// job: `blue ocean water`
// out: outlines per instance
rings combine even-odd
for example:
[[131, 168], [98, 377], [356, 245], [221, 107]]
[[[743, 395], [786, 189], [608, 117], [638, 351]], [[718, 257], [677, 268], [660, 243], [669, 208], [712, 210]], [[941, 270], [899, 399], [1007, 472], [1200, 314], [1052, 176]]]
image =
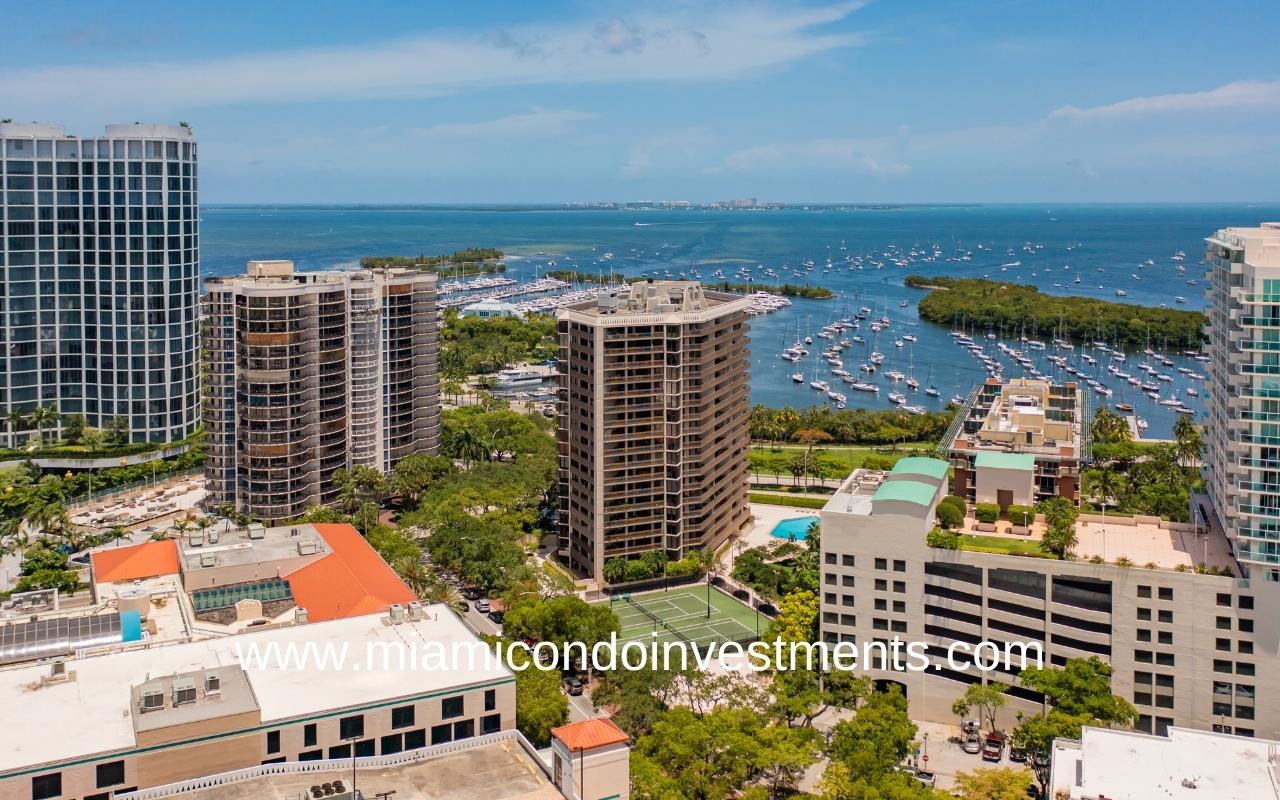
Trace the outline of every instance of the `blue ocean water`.
[[[894, 321], [877, 347], [888, 356], [882, 371], [896, 368], [939, 386], [940, 399], [913, 392], [910, 401], [933, 409], [986, 377], [978, 362], [954, 344], [946, 328], [919, 321], [914, 305], [922, 293], [902, 286], [909, 273], [979, 276], [1035, 285], [1045, 291], [1090, 296], [1141, 304], [1203, 309], [1203, 238], [1220, 228], [1280, 219], [1280, 205], [983, 205], [975, 206], [821, 207], [774, 210], [628, 210], [527, 207], [205, 206], [202, 210], [202, 266], [205, 277], [242, 272], [249, 258], [289, 258], [306, 270], [350, 267], [364, 255], [442, 253], [472, 246], [495, 246], [515, 256], [506, 274], [516, 279], [531, 278], [549, 265], [607, 274], [711, 278], [716, 269], [735, 282], [749, 272], [755, 282], [799, 282], [828, 287], [839, 294], [835, 300], [794, 300], [789, 309], [752, 319], [752, 402], [801, 407], [827, 401], [825, 396], [788, 378], [798, 367], [778, 358], [785, 345], [851, 310], [867, 305]], [[1101, 372], [1101, 365], [1090, 370], [1116, 392], [1107, 402], [1130, 402], [1149, 424], [1148, 436], [1168, 435], [1176, 414], [1122, 380]], [[1152, 348], [1169, 353], [1174, 366], [1160, 368], [1175, 379], [1161, 385], [1163, 398], [1171, 394], [1198, 411], [1201, 399], [1186, 392], [1200, 385], [1175, 371], [1180, 365], [1203, 373], [1203, 365], [1178, 355], [1189, 343], [1153, 342]], [[849, 406], [888, 407], [889, 382], [879, 396], [845, 390]], [[897, 267], [885, 254], [932, 253], [935, 246], [941, 257]], [[826, 369], [809, 358], [801, 366], [808, 377]], [[897, 349], [892, 340], [910, 332], [918, 341]], [[862, 270], [849, 269], [848, 258], [862, 256]], [[1006, 378], [1022, 374], [1017, 364], [1006, 364]], [[846, 361], [846, 368], [856, 372], [857, 355]], [[795, 277], [807, 260], [815, 267]], [[1130, 352], [1129, 366], [1142, 355]]]

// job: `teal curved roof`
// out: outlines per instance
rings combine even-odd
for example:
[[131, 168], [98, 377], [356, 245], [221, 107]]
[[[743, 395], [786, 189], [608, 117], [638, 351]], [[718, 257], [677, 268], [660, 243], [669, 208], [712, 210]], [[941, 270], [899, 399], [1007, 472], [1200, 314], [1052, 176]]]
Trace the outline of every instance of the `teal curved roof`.
[[947, 462], [938, 459], [925, 457], [907, 457], [899, 460], [892, 469], [890, 474], [896, 475], [909, 474], [923, 475], [937, 479], [941, 479], [946, 476], [949, 468]]
[[872, 503], [889, 500], [906, 502], [926, 507], [930, 505], [937, 491], [937, 487], [918, 481], [906, 480], [895, 480], [883, 482], [872, 496]]

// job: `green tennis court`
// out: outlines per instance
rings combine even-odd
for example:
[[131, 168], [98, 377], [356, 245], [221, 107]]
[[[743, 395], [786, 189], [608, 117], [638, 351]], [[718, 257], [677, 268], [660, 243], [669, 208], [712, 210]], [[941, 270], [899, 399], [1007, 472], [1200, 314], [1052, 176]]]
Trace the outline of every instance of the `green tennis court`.
[[[609, 602], [621, 625], [619, 640], [652, 641], [656, 632], [657, 642], [680, 641], [700, 646], [720, 644], [731, 641], [745, 642], [754, 640], [769, 621], [733, 598], [713, 587], [708, 595], [706, 585], [694, 585], [633, 595], [615, 595]], [[710, 600], [710, 612], [708, 616], [708, 596]]]

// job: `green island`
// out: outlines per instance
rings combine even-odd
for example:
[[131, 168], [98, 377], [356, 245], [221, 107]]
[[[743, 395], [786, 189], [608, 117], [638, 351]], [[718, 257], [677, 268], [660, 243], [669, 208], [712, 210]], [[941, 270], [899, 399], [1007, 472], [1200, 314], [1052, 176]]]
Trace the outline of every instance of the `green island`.
[[360, 266], [365, 268], [410, 267], [448, 273], [454, 276], [497, 273], [506, 271], [505, 264], [501, 262], [504, 256], [503, 251], [493, 248], [480, 248], [472, 247], [449, 254], [433, 255], [420, 254], [416, 256], [367, 256], [360, 259]]
[[903, 282], [908, 287], [932, 290], [918, 303], [920, 318], [937, 324], [972, 326], [982, 329], [1000, 329], [1014, 333], [1024, 330], [1027, 336], [1056, 336], [1077, 341], [1103, 340], [1130, 346], [1142, 346], [1150, 342], [1180, 347], [1197, 347], [1207, 320], [1202, 312], [1110, 302], [1094, 298], [1045, 294], [1032, 286], [983, 279], [912, 275]]
[[[763, 291], [778, 295], [814, 299], [829, 299], [835, 296], [832, 291], [824, 287], [790, 284], [774, 285], [751, 283], [738, 283], [726, 281], [711, 282], [703, 281], [703, 286], [708, 289], [738, 293], [748, 293]], [[548, 270], [543, 275], [571, 282], [592, 283], [603, 283], [620, 282], [617, 276], [612, 276], [582, 272], [575, 270]], [[636, 278], [632, 282], [643, 280]]]

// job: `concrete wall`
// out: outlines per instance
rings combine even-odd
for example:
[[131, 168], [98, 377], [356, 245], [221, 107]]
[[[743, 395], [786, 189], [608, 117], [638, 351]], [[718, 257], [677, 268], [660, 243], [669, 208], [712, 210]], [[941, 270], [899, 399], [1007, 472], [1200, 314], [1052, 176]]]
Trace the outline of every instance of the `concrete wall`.
[[1000, 490], [1012, 491], [1012, 504], [1033, 505], [1035, 501], [1035, 486], [1034, 475], [1032, 471], [991, 468], [976, 469], [975, 490], [975, 503], [996, 503], [998, 499]]

